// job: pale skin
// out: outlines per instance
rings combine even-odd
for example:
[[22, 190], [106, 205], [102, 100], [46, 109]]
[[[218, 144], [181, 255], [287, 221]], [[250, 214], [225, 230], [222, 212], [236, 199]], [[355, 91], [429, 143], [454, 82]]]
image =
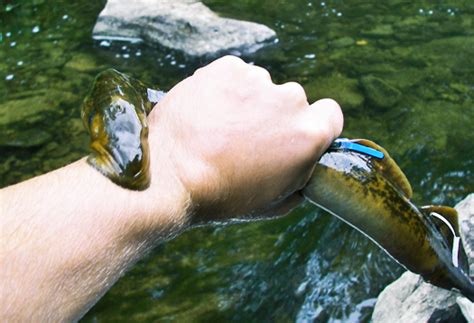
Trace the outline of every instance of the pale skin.
[[308, 105], [303, 88], [297, 83], [274, 84], [265, 69], [247, 64], [235, 57], [224, 57], [197, 71], [190, 77], [177, 84], [153, 110], [149, 117], [152, 182], [148, 189], [140, 192], [124, 189], [114, 184], [90, 166], [82, 159], [55, 171], [0, 190], [0, 321], [68, 321], [80, 319], [117, 280], [131, 266], [157, 244], [197, 224], [238, 218], [253, 219], [285, 214], [303, 199], [298, 192], [306, 183], [318, 158], [342, 131], [343, 116], [337, 103], [327, 98]]

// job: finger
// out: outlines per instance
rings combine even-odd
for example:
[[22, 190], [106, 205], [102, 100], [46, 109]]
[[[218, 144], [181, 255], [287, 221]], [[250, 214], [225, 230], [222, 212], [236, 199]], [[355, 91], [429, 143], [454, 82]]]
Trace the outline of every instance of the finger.
[[242, 59], [236, 56], [230, 55], [226, 55], [211, 62], [208, 66], [212, 67], [216, 66], [220, 66], [222, 65], [227, 67], [228, 66], [237, 66], [242, 67], [248, 65]]
[[344, 119], [341, 109], [338, 103], [331, 99], [321, 99], [310, 105], [309, 108], [304, 111], [303, 116], [303, 120], [304, 126], [311, 140], [314, 144], [315, 152], [320, 154], [326, 150], [329, 146], [342, 132]]
[[294, 106], [298, 107], [302, 107], [307, 108], [308, 104], [306, 93], [303, 87], [299, 83], [295, 82], [288, 82], [277, 86], [280, 92], [285, 98], [286, 102], [292, 102]]
[[339, 136], [342, 131], [343, 123], [343, 116], [339, 105], [333, 99], [323, 99], [315, 102], [301, 112], [298, 118], [298, 124], [301, 132], [300, 147], [301, 158], [302, 162], [300, 166], [303, 175], [297, 185], [300, 189], [305, 186], [311, 175], [314, 169], [315, 164], [320, 157], [327, 149], [334, 140]]
[[251, 65], [249, 63], [248, 68], [248, 75], [250, 79], [260, 80], [264, 81], [268, 81], [272, 82], [270, 73], [264, 68], [260, 67], [261, 66]]

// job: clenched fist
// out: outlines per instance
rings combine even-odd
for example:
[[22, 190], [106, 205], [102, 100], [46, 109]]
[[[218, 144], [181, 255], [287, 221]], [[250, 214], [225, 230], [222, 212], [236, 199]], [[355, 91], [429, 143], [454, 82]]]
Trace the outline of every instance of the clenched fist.
[[283, 213], [301, 200], [295, 193], [303, 187], [309, 178], [315, 162], [342, 130], [343, 118], [338, 104], [331, 100], [321, 100], [309, 106], [303, 87], [293, 82], [278, 85], [273, 83], [269, 74], [265, 69], [247, 64], [237, 57], [226, 56], [198, 70], [190, 77], [177, 84], [155, 108], [149, 116], [152, 175], [152, 185], [159, 185], [162, 169], [162, 158], [170, 159], [165, 165], [173, 165], [173, 169], [191, 198], [191, 206], [194, 215], [193, 220], [198, 222], [239, 217], [250, 217]]

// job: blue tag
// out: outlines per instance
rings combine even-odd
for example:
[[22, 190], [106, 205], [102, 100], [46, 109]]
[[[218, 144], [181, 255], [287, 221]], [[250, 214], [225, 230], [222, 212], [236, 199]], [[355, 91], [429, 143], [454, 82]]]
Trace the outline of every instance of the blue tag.
[[380, 151], [360, 144], [349, 141], [346, 139], [336, 139], [333, 145], [334, 148], [345, 149], [362, 153], [379, 159], [383, 159], [384, 157], [384, 153]]

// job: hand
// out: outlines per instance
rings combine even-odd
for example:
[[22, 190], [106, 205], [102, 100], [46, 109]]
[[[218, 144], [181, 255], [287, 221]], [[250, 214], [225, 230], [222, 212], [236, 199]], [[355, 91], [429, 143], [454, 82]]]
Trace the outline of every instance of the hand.
[[277, 85], [272, 82], [269, 74], [265, 69], [247, 64], [237, 57], [226, 56], [196, 71], [192, 76], [177, 84], [153, 110], [149, 116], [152, 177], [152, 187], [159, 185], [164, 173], [163, 166], [168, 164], [190, 197], [194, 222], [242, 217], [247, 218], [285, 213], [302, 199], [297, 192], [303, 187], [311, 175], [314, 164], [329, 145], [342, 132], [343, 118], [340, 108], [335, 101], [327, 99], [309, 105], [303, 87], [293, 82]]
[[192, 76], [176, 85], [154, 109], [149, 117], [149, 137], [152, 179], [151, 186], [145, 191], [126, 190], [115, 184], [87, 164], [83, 159], [52, 172], [0, 190], [1, 211], [0, 226], [3, 230], [0, 236], [0, 274], [5, 283], [0, 290], [0, 321], [77, 321], [120, 276], [124, 271], [141, 258], [157, 243], [187, 228], [189, 224], [240, 217], [250, 218], [284, 213], [301, 200], [297, 192], [305, 185], [316, 161], [342, 129], [342, 115], [338, 105], [333, 100], [322, 100], [308, 106], [303, 88], [295, 83], [274, 85], [265, 69], [249, 65], [234, 57], [224, 57], [199, 70]]

